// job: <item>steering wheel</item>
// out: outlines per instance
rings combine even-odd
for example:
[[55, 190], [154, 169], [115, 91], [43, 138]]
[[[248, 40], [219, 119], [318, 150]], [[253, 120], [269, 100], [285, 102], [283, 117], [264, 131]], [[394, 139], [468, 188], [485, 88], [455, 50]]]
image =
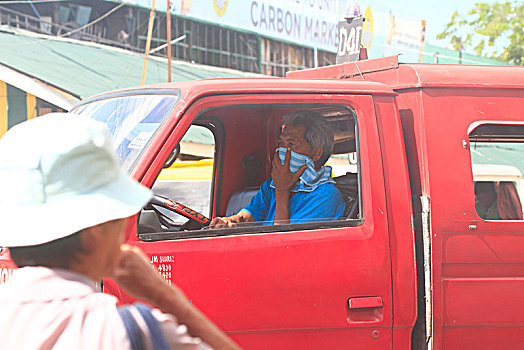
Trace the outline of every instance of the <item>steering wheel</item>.
[[157, 207], [163, 208], [190, 219], [180, 227], [180, 230], [197, 230], [209, 226], [211, 221], [208, 217], [188, 207], [169, 198], [157, 195], [154, 195], [150, 201], [149, 205], [155, 212], [158, 215], [160, 222], [166, 226], [170, 227], [174, 226], [173, 220], [156, 208]]

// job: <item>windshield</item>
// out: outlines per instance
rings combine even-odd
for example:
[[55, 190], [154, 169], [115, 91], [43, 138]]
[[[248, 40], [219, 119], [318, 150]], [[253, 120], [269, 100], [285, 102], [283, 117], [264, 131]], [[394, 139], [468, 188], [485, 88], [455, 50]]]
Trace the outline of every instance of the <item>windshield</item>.
[[103, 122], [107, 125], [112, 144], [116, 151], [122, 167], [129, 173], [150, 141], [166, 117], [171, 113], [179, 98], [178, 92], [170, 95], [152, 95], [154, 94], [123, 96], [95, 101], [80, 106], [74, 109], [71, 113], [91, 118]]

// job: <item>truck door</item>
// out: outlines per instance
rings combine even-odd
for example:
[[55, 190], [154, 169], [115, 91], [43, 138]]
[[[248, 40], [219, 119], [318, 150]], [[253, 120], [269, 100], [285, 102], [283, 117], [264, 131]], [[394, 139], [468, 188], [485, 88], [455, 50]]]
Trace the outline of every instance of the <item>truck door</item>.
[[[151, 257], [151, 261], [168, 281], [181, 287], [193, 303], [214, 321], [244, 348], [255, 349], [327, 348], [388, 349], [392, 347], [393, 312], [391, 267], [383, 170], [372, 97], [368, 95], [318, 94], [272, 94], [264, 93], [208, 96], [197, 100], [181, 117], [163, 143], [161, 154], [169, 154], [177, 145], [181, 145], [180, 165], [161, 172], [160, 166], [168, 159], [151, 159], [142, 181], [157, 193], [178, 202], [189, 201], [207, 216], [225, 216], [232, 197], [259, 185], [271, 174], [271, 163], [283, 114], [300, 109], [315, 110], [327, 118], [335, 133], [335, 153], [328, 162], [337, 177], [349, 173], [354, 185], [352, 212], [337, 220], [276, 225], [248, 225], [227, 229], [209, 229], [180, 231], [183, 220], [161, 209], [168, 218], [153, 229], [138, 225], [138, 234], [130, 234], [129, 243], [140, 247]], [[193, 180], [180, 175], [185, 162], [191, 162]], [[208, 162], [203, 175], [196, 167], [198, 162]], [[247, 164], [249, 159], [254, 163], [253, 167]]]

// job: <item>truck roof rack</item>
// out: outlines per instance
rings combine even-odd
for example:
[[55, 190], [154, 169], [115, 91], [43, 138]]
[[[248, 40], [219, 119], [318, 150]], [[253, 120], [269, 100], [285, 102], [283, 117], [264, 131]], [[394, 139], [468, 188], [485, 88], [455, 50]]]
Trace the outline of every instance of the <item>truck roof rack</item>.
[[379, 58], [368, 59], [345, 63], [337, 65], [326, 66], [324, 67], [292, 71], [286, 73], [286, 77], [290, 78], [313, 79], [323, 78], [324, 79], [342, 79], [349, 78], [366, 73], [374, 72], [392, 69], [397, 69], [399, 66], [398, 55], [390, 56]]
[[398, 55], [357, 61], [311, 69], [287, 72], [286, 78], [295, 79], [331, 79], [355, 81], [371, 81], [380, 82], [389, 86], [395, 91], [406, 89], [430, 87], [463, 88], [485, 88], [489, 86], [490, 88], [521, 89], [522, 67], [510, 66], [476, 65], [420, 63], [399, 63]]

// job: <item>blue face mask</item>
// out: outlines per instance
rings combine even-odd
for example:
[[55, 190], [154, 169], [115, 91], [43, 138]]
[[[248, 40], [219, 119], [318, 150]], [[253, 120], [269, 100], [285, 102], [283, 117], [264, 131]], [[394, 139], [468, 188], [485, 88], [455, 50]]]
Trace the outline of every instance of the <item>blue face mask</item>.
[[[331, 177], [331, 167], [325, 165], [318, 170], [315, 169], [314, 161], [309, 156], [298, 153], [291, 150], [290, 167], [290, 171], [295, 174], [303, 165], [307, 165], [307, 167], [297, 183], [292, 190], [292, 192], [300, 192], [298, 191], [308, 192], [312, 191], [321, 184], [328, 182], [334, 183], [334, 181]], [[284, 166], [287, 149], [283, 147], [281, 147], [276, 150], [282, 165]], [[274, 186], [271, 182], [270, 186], [274, 188]]]
[[[290, 171], [295, 174], [303, 165], [307, 165], [308, 168], [314, 169], [314, 163], [309, 156], [294, 152], [295, 151], [291, 150], [290, 167]], [[281, 147], [276, 150], [281, 161], [281, 164], [284, 165], [287, 151], [287, 148]]]

